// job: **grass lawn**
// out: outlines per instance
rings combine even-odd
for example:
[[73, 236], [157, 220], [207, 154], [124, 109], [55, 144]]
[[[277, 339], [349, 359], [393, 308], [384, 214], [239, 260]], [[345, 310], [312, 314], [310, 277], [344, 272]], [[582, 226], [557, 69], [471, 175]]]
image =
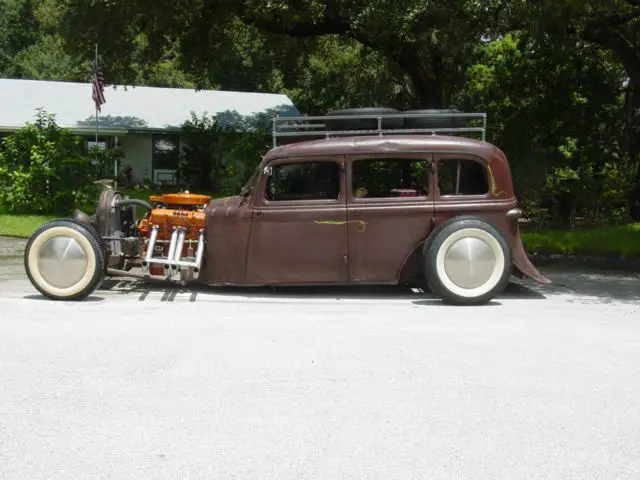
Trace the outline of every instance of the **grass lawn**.
[[0, 215], [0, 235], [27, 238], [42, 224], [58, 217], [54, 216], [22, 215], [4, 215]]
[[[0, 214], [0, 236], [10, 236], [27, 238], [42, 224], [53, 219], [71, 216], [72, 212], [71, 210], [68, 215], [16, 215]], [[118, 189], [122, 194], [129, 197], [148, 201], [151, 195], [160, 195], [177, 191], [175, 188], [166, 187], [162, 190], [140, 189]], [[97, 197], [95, 202], [79, 208], [89, 215], [94, 214], [97, 204]], [[217, 196], [209, 192], [193, 191], [191, 193], [210, 195], [215, 198]], [[143, 208], [139, 207], [136, 210], [139, 218], [145, 213]]]
[[640, 222], [626, 226], [591, 228], [564, 230], [543, 230], [537, 233], [530, 232], [522, 233], [523, 242], [528, 253], [563, 254], [571, 254], [603, 257], [640, 258]]

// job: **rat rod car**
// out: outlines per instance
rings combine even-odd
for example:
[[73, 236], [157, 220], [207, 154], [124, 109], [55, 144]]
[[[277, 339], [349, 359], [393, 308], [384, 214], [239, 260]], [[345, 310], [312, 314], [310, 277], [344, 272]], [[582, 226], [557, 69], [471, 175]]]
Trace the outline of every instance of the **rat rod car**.
[[[27, 276], [38, 291], [51, 299], [72, 300], [86, 298], [100, 285], [105, 275], [130, 275], [140, 270], [137, 276], [213, 286], [271, 286], [421, 284], [449, 304], [484, 304], [502, 292], [512, 274], [550, 283], [529, 260], [521, 242], [518, 223], [520, 215], [507, 159], [501, 150], [485, 140], [486, 114], [390, 113], [388, 109], [345, 111], [321, 117], [277, 117], [273, 119], [273, 145], [238, 196], [217, 199], [187, 192], [152, 196], [149, 202], [128, 198], [112, 187], [102, 190], [94, 217], [76, 210], [72, 218], [49, 221], [37, 229], [27, 243], [24, 260]], [[467, 117], [479, 117], [482, 127], [464, 127]], [[480, 140], [451, 134], [455, 132], [483, 133]], [[135, 207], [147, 209], [139, 221]], [[289, 138], [285, 145], [277, 145], [277, 138]], [[313, 137], [296, 142], [298, 136]]]

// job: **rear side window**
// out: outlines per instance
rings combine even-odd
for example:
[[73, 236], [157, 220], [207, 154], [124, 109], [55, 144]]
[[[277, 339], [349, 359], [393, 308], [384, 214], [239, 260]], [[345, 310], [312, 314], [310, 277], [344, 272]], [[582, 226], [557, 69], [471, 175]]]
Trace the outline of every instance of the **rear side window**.
[[320, 200], [334, 200], [338, 198], [340, 193], [340, 167], [338, 163], [330, 161], [321, 161], [317, 162], [304, 162], [272, 166], [272, 172], [267, 181], [266, 198], [271, 201]]
[[376, 158], [374, 159], [357, 159], [352, 162], [352, 195], [357, 198], [384, 198], [414, 196], [428, 196], [428, 162], [422, 159], [412, 158]]
[[485, 169], [481, 163], [467, 159], [446, 158], [442, 159], [438, 162], [438, 184], [440, 195], [484, 195], [489, 193], [489, 184], [487, 174]]

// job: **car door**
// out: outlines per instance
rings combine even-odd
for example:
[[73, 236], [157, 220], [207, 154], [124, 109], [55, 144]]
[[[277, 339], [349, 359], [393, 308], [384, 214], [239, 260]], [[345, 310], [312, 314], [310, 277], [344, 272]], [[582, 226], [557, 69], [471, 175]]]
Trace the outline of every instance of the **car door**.
[[304, 284], [344, 283], [348, 281], [345, 180], [343, 156], [315, 156], [275, 160], [265, 167], [254, 202], [247, 270], [248, 283], [297, 285]]
[[405, 262], [431, 231], [434, 212], [432, 178], [431, 172], [433, 156], [427, 153], [384, 153], [348, 156], [347, 167], [349, 269], [350, 278], [353, 282], [374, 283], [393, 283], [398, 279]]

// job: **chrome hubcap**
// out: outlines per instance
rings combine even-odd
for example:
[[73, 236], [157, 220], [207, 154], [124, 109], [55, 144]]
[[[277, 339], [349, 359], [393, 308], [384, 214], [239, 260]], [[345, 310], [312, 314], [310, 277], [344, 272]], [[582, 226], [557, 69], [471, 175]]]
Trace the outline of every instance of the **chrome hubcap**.
[[75, 239], [65, 236], [57, 236], [46, 241], [40, 250], [38, 260], [38, 268], [41, 276], [51, 285], [57, 288], [68, 288], [79, 282], [86, 272], [88, 264], [87, 256], [82, 248]]
[[446, 253], [444, 263], [446, 273], [450, 280], [461, 288], [472, 289], [477, 288], [483, 285], [490, 279], [495, 267], [497, 260], [492, 248], [484, 241], [478, 238], [472, 237], [467, 237], [458, 240], [450, 246]]

